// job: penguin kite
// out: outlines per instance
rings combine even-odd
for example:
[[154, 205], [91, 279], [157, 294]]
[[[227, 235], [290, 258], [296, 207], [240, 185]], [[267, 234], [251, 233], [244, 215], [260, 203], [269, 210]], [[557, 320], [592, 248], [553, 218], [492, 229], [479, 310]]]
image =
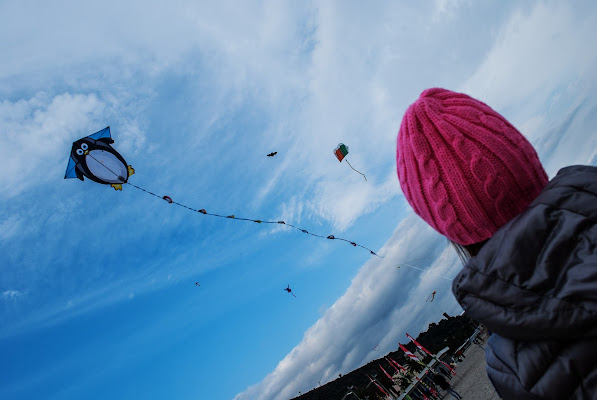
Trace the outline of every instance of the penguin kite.
[[282, 290], [284, 290], [288, 292], [288, 293], [292, 294], [292, 296], [296, 297], [289, 286], [288, 284], [288, 287]]
[[93, 134], [80, 139], [73, 143], [70, 157], [64, 179], [77, 178], [83, 181], [85, 177], [102, 184], [106, 184], [111, 186], [116, 190], [122, 190], [122, 184], [127, 183], [129, 177], [134, 173], [134, 169], [125, 162], [124, 158], [110, 145], [115, 142], [111, 137], [110, 130], [110, 126]]

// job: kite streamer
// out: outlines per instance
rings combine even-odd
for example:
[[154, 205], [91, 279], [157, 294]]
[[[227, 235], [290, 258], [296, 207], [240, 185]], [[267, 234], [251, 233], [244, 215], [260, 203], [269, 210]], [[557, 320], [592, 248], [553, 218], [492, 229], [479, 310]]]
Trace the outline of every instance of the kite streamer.
[[346, 162], [349, 166], [352, 169], [356, 172], [362, 175], [367, 182], [367, 179], [365, 175], [359, 171], [354, 168], [349, 162], [347, 159]]
[[233, 215], [224, 215], [208, 212], [204, 209], [196, 209], [175, 201], [169, 196], [160, 196], [139, 186], [129, 183], [128, 179], [135, 171], [111, 145], [114, 141], [111, 137], [110, 126], [91, 135], [80, 139], [73, 143], [67, 168], [65, 178], [77, 178], [83, 181], [85, 177], [102, 184], [110, 185], [116, 190], [122, 190], [122, 185], [127, 184], [155, 197], [197, 213], [210, 216], [264, 224], [280, 224], [299, 230], [304, 233], [316, 237], [344, 241], [355, 247], [359, 247], [369, 251], [371, 255], [383, 258], [370, 249], [352, 241], [332, 235], [325, 236], [316, 234], [283, 221], [271, 221], [248, 218], [240, 218]]
[[320, 238], [325, 238], [331, 240], [337, 240], [344, 241], [355, 247], [359, 247], [369, 251], [371, 255], [374, 255], [383, 259], [383, 257], [366, 247], [352, 241], [332, 235], [325, 236], [310, 232], [297, 226], [291, 224], [284, 221], [270, 221], [257, 219], [236, 217], [235, 215], [224, 215], [208, 212], [204, 209], [196, 209], [173, 200], [168, 196], [160, 196], [143, 188], [128, 182], [125, 184], [127, 184], [149, 194], [161, 199], [163, 199], [170, 203], [201, 214], [215, 217], [238, 220], [239, 221], [246, 221], [263, 224], [278, 224], [290, 227], [312, 236]]

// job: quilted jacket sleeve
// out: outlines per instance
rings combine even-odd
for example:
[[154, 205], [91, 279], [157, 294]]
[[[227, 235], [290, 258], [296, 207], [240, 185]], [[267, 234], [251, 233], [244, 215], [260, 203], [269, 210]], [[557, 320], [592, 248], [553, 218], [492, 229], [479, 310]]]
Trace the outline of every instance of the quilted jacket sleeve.
[[580, 400], [597, 399], [597, 371], [595, 367], [595, 360], [597, 356], [597, 339], [587, 339], [579, 341], [543, 341], [523, 342], [501, 337], [495, 334], [487, 341], [486, 350], [487, 373], [494, 386], [501, 397], [506, 400], [526, 399], [535, 400], [550, 400], [575, 399]]

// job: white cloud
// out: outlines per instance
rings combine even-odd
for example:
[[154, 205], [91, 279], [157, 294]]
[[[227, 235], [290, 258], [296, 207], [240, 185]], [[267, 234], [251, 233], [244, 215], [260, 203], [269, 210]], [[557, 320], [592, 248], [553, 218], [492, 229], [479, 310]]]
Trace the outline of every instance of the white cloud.
[[0, 176], [0, 190], [4, 196], [13, 197], [33, 182], [37, 182], [51, 180], [50, 176], [62, 176], [58, 168], [66, 168], [70, 148], [68, 144], [82, 127], [88, 126], [102, 110], [102, 104], [95, 95], [74, 95], [67, 93], [50, 98], [45, 93], [40, 93], [28, 100], [22, 100], [14, 102], [4, 101], [0, 104], [0, 120], [3, 141], [0, 150], [0, 167], [3, 172]]
[[[445, 279], [443, 275], [454, 275], [458, 269], [458, 262], [449, 248], [434, 258], [429, 255], [436, 253], [444, 240], [415, 215], [411, 213], [400, 225], [381, 251], [385, 258], [373, 258], [363, 266], [345, 293], [304, 335], [302, 340], [262, 382], [237, 395], [235, 400], [252, 399], [264, 400], [291, 398], [300, 391], [305, 392], [316, 386], [319, 381], [323, 383], [332, 380], [340, 373], [346, 373], [388, 352], [396, 349], [398, 341], [405, 343], [404, 333], [409, 330], [411, 334], [416, 334], [428, 324], [441, 318], [441, 312], [445, 311], [454, 313], [460, 311], [450, 291], [450, 281]], [[422, 273], [404, 266], [399, 269], [395, 267], [406, 261], [427, 258], [418, 262], [426, 271]], [[437, 290], [438, 294], [433, 304], [424, 301], [433, 290]], [[377, 345], [381, 346], [379, 353], [371, 350]]]
[[22, 225], [23, 221], [21, 217], [17, 215], [13, 215], [0, 222], [0, 239], [5, 240], [12, 237], [18, 233]]
[[19, 299], [19, 298], [23, 296], [23, 293], [17, 290], [12, 289], [2, 292], [2, 299], [6, 301], [15, 301]]
[[535, 146], [549, 176], [554, 176], [560, 168], [572, 164], [586, 163], [597, 146], [597, 139], [593, 133], [595, 123], [594, 110], [597, 105], [597, 98], [594, 94], [597, 87], [594, 71], [597, 67], [597, 53], [585, 50], [594, 46], [592, 38], [597, 36], [597, 26], [592, 12], [582, 12], [568, 3], [539, 2], [528, 11], [520, 10], [515, 12], [499, 31], [495, 43], [475, 73], [462, 86], [462, 90], [484, 101], [507, 117]]
[[517, 110], [517, 116], [530, 115], [529, 110], [545, 109], [546, 101], [554, 91], [561, 87], [565, 88], [581, 79], [592, 78], [597, 53], [586, 50], [593, 47], [593, 39], [597, 34], [597, 28], [590, 12], [585, 15], [575, 12], [574, 6], [568, 3], [548, 2], [539, 2], [529, 11], [517, 10], [502, 27], [497, 35], [495, 43], [478, 69], [462, 86], [462, 90], [485, 101], [494, 108], [499, 109]]
[[355, 222], [357, 218], [367, 212], [371, 212], [376, 208], [400, 193], [395, 172], [391, 171], [381, 184], [377, 185], [373, 182], [366, 181], [359, 175], [344, 167], [346, 174], [355, 174], [352, 178], [352, 182], [348, 185], [344, 182], [340, 181], [331, 181], [327, 180], [317, 184], [316, 197], [320, 200], [316, 203], [310, 205], [314, 214], [331, 221], [335, 230], [343, 231]]
[[593, 165], [593, 166], [597, 166], [597, 149], [595, 149], [595, 150], [587, 161], [586, 164]]
[[435, 4], [434, 17], [435, 19], [443, 17], [449, 18], [454, 16], [460, 7], [471, 4], [471, 0], [435, 0]]
[[[180, 17], [184, 10], [160, 2], [150, 1], [143, 6], [143, 13], [139, 13], [139, 5], [132, 1], [107, 1], [101, 4], [83, 3], [73, 4], [67, 1], [57, 1], [51, 4], [26, 0], [17, 2], [4, 2], [0, 4], [0, 13], [3, 17], [0, 26], [0, 36], [5, 37], [18, 37], [19, 41], [4, 41], [0, 46], [0, 52], [5, 55], [6, 61], [0, 70], [0, 78], [25, 73], [33, 77], [42, 70], [55, 72], [62, 68], [66, 74], [65, 79], [69, 79], [68, 72], [72, 71], [73, 66], [82, 66], [100, 68], [109, 68], [111, 63], [120, 59], [125, 60], [129, 63], [148, 63], [153, 67], [174, 62], [179, 54], [192, 42], [193, 37], [190, 24]], [[151, 53], [158, 49], [160, 57], [153, 58]]]
[[[131, 282], [133, 279], [123, 279], [120, 281], [113, 281], [111, 284], [99, 286], [84, 293], [80, 293], [74, 298], [64, 299], [60, 302], [50, 302], [40, 305], [26, 315], [12, 321], [10, 325], [3, 326], [0, 330], [0, 337], [5, 337], [17, 335], [20, 333], [55, 325], [100, 308], [121, 302], [125, 300], [134, 298], [134, 292], [127, 292], [132, 289], [146, 292], [156, 288], [155, 287], [149, 288], [144, 283]], [[15, 299], [22, 296], [21, 292], [12, 290], [2, 294], [2, 298], [10, 298]], [[67, 288], [63, 284], [62, 288]]]

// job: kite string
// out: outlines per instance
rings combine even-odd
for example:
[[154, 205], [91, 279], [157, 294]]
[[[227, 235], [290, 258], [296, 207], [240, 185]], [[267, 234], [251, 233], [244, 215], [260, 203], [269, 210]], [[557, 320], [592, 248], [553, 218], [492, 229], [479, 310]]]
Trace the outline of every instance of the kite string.
[[[418, 267], [405, 263], [401, 263], [400, 266], [405, 266], [424, 272], [426, 272], [430, 269], [422, 269]], [[454, 281], [453, 280], [452, 278], [449, 278], [443, 275], [440, 275], [441, 277], [450, 281]]]
[[[433, 257], [426, 256], [426, 257], [419, 258], [414, 260], [402, 263], [397, 267], [399, 268], [402, 266], [406, 266], [420, 271], [425, 272], [429, 271], [432, 268], [423, 269], [413, 265], [409, 263], [414, 262], [415, 262], [428, 259]], [[432, 264], [441, 265], [448, 254], [445, 248], [442, 252], [443, 253], [439, 261], [436, 261]], [[453, 278], [450, 278], [443, 275], [439, 275], [445, 279], [453, 282]]]
[[195, 209], [184, 204], [172, 200], [167, 196], [162, 197], [150, 191], [129, 182], [125, 183], [138, 189], [155, 197], [168, 201], [168, 202], [179, 206], [195, 212], [216, 217], [230, 219], [245, 221], [249, 221], [257, 223], [272, 224], [281, 224], [299, 230], [304, 233], [315, 237], [326, 238], [332, 240], [339, 240], [347, 242], [356, 247], [360, 247], [371, 252], [369, 253], [383, 259], [383, 257], [366, 247], [347, 239], [336, 237], [332, 235], [325, 236], [313, 233], [294, 225], [281, 221], [270, 221], [246, 218], [240, 218], [233, 215], [229, 215], [227, 216], [208, 212], [204, 209]]
[[[130, 185], [140, 190], [153, 196], [167, 201], [170, 203], [174, 204], [192, 211], [201, 213], [205, 215], [215, 216], [215, 217], [232, 219], [255, 222], [255, 223], [278, 224], [283, 224], [315, 237], [346, 241], [355, 247], [360, 247], [369, 251], [373, 255], [383, 258], [370, 249], [366, 247], [346, 239], [335, 237], [334, 235], [324, 236], [312, 233], [306, 230], [291, 224], [288, 224], [283, 221], [267, 221], [245, 218], [238, 218], [233, 215], [226, 216], [212, 213], [208, 213], [205, 209], [198, 210], [178, 202], [176, 202], [167, 196], [160, 197], [160, 196], [152, 192], [129, 182], [122, 182], [129, 185]], [[113, 171], [94, 157], [89, 154], [88, 155], [118, 178], [120, 178], [118, 174]]]
[[346, 162], [350, 167], [352, 169], [356, 172], [362, 175], [367, 182], [367, 179], [365, 175], [359, 171], [354, 168], [348, 161], [347, 159]]
[[156, 194], [143, 188], [133, 184], [129, 182], [127, 182], [125, 183], [136, 188], [151, 195], [156, 197], [160, 199], [163, 199], [163, 197]]

